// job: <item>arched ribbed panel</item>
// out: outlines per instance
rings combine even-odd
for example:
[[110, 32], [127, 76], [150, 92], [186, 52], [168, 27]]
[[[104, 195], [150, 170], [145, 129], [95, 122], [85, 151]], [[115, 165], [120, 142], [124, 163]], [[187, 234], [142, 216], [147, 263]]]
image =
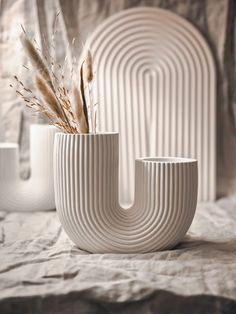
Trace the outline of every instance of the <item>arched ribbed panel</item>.
[[57, 130], [54, 126], [40, 125], [32, 125], [30, 132], [30, 154], [31, 174], [29, 180], [21, 180], [19, 176], [19, 150], [17, 144], [5, 143], [0, 143], [0, 210], [26, 211], [43, 210], [55, 209], [53, 175], [53, 155], [54, 137]]
[[56, 135], [54, 155], [54, 178], [56, 207], [62, 225], [69, 236], [79, 248], [95, 253], [114, 252], [118, 253], [145, 252], [170, 248], [177, 244], [187, 232], [194, 216], [197, 199], [197, 161], [192, 159], [172, 158], [148, 158], [136, 160], [135, 181], [135, 202], [129, 209], [124, 209], [119, 205], [118, 196], [119, 141], [118, 134], [86, 134], [72, 135], [60, 133]]
[[215, 199], [216, 182], [215, 117], [215, 68], [212, 55], [205, 40], [195, 27], [186, 20], [175, 14], [163, 9], [143, 7], [129, 9], [114, 15], [106, 20], [95, 30], [90, 39], [90, 45], [95, 59], [96, 67], [98, 98], [98, 124], [100, 131], [116, 131], [120, 133], [120, 198], [122, 203], [132, 203], [134, 196], [134, 179], [135, 159], [144, 156], [175, 156], [196, 158], [199, 162], [199, 201], [207, 201]]

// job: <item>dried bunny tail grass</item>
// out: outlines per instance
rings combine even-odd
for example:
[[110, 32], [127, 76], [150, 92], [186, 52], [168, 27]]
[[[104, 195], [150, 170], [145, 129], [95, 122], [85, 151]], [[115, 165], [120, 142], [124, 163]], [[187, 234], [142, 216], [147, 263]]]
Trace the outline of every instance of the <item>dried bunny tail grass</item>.
[[91, 82], [93, 79], [93, 64], [92, 55], [90, 49], [87, 48], [85, 52], [85, 55], [83, 65], [82, 63], [83, 69], [83, 79], [87, 82]]
[[45, 63], [42, 59], [41, 57], [34, 46], [31, 42], [26, 36], [27, 35], [23, 34], [20, 36], [20, 40], [24, 49], [27, 54], [29, 58], [31, 63], [50, 86], [52, 89], [53, 87], [51, 80], [50, 73]]
[[36, 76], [35, 83], [35, 84], [37, 88], [40, 92], [42, 94], [43, 98], [48, 106], [51, 110], [53, 112], [59, 117], [57, 118], [63, 119], [64, 117], [64, 115], [58, 102], [55, 96], [51, 90], [48, 86], [46, 82], [38, 76]]
[[89, 131], [88, 125], [85, 118], [83, 109], [83, 105], [81, 97], [79, 91], [75, 85], [73, 87], [73, 96], [75, 104], [75, 108], [76, 118], [78, 122], [79, 126], [79, 129], [81, 133], [88, 133]]

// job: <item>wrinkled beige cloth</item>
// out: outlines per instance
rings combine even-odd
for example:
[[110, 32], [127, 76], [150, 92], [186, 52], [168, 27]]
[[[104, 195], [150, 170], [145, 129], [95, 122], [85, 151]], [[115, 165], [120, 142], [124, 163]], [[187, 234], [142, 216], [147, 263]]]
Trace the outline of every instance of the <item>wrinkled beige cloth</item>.
[[56, 212], [20, 213], [10, 213], [0, 212], [0, 313], [16, 313], [7, 311], [15, 307], [22, 313], [191, 313], [214, 313], [236, 313], [236, 196], [210, 204], [203, 204], [198, 206], [195, 218], [190, 230], [184, 241], [172, 250], [146, 254], [90, 254], [76, 248], [61, 228]]
[[189, 20], [203, 35], [211, 48], [215, 61], [217, 76], [217, 140], [218, 184], [217, 189], [219, 195], [225, 195], [236, 191], [236, 138], [235, 134], [236, 118], [235, 106], [236, 102], [236, 95], [235, 91], [236, 81], [236, 42], [235, 38], [236, 26], [236, 0], [177, 0], [76, 0], [0, 0], [0, 140], [18, 142], [21, 148], [20, 152], [21, 172], [23, 176], [27, 176], [29, 168], [29, 124], [37, 121], [9, 86], [12, 82], [12, 78], [15, 73], [26, 82], [29, 87], [32, 83], [32, 75], [27, 75], [27, 71], [21, 66], [27, 62], [19, 41], [19, 35], [22, 31], [19, 24], [23, 24], [30, 36], [35, 37], [42, 50], [46, 54], [45, 42], [50, 41], [56, 14], [60, 11], [58, 27], [58, 36], [56, 36], [56, 51], [58, 60], [62, 60], [68, 43], [77, 37], [75, 54], [78, 58], [80, 47], [78, 41], [85, 41], [97, 26], [106, 18], [124, 9], [136, 6], [153, 6], [169, 10]]

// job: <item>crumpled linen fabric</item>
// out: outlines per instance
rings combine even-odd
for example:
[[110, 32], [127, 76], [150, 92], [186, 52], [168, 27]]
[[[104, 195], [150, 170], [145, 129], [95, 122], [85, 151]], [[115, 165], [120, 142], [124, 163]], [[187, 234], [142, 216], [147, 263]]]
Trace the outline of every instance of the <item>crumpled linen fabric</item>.
[[20, 146], [21, 175], [26, 178], [29, 173], [29, 123], [40, 121], [38, 117], [33, 117], [9, 86], [14, 74], [25, 79], [28, 86], [32, 85], [32, 77], [28, 77], [22, 64], [26, 64], [26, 59], [21, 48], [18, 38], [21, 31], [21, 23], [30, 35], [36, 39], [44, 54], [47, 54], [47, 44], [51, 37], [56, 14], [59, 12], [58, 31], [56, 38], [56, 60], [63, 60], [68, 44], [72, 42], [73, 38], [77, 38], [74, 55], [78, 56], [81, 48], [79, 42], [85, 42], [87, 38], [92, 32], [105, 18], [122, 10], [136, 6], [152, 6], [166, 9], [180, 15], [190, 21], [205, 37], [212, 51], [215, 61], [217, 76], [217, 88], [216, 92], [217, 106], [217, 169], [218, 195], [225, 195], [235, 191], [236, 183], [236, 157], [235, 116], [236, 94], [235, 90], [236, 82], [236, 43], [235, 39], [236, 25], [236, 4], [234, 0], [207, 0], [203, 1], [195, 0], [140, 0], [136, 1], [126, 0], [15, 0], [0, 0], [0, 7], [0, 141], [18, 142]]
[[63, 230], [55, 212], [19, 213], [12, 213], [0, 212], [0, 313], [72, 313], [213, 313], [236, 313], [236, 197], [230, 197], [213, 203], [199, 204], [194, 221], [186, 237], [178, 246], [171, 250], [144, 254], [91, 254], [75, 247]]

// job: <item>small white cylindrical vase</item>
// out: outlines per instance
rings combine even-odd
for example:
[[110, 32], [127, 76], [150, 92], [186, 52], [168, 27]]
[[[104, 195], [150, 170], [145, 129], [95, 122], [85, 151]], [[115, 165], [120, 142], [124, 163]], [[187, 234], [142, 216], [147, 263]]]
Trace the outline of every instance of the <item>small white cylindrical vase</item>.
[[25, 211], [46, 210], [55, 209], [53, 177], [53, 153], [54, 139], [55, 133], [59, 131], [52, 126], [41, 124], [36, 124], [31, 126], [30, 131], [30, 162], [31, 174], [29, 180], [21, 180], [19, 176], [19, 153], [18, 144], [8, 143], [0, 143], [0, 210], [15, 211]]
[[145, 158], [136, 160], [135, 189], [135, 200], [133, 206], [125, 210], [119, 205], [118, 194], [119, 138], [117, 133], [91, 134], [79, 134], [75, 135], [58, 133], [55, 140], [54, 153], [54, 180], [56, 208], [62, 225], [70, 238], [79, 248], [96, 253], [114, 252], [119, 253], [130, 253], [147, 252], [172, 248], [183, 238], [190, 226], [196, 209], [198, 180], [197, 173], [197, 161], [192, 159], [172, 158]]

